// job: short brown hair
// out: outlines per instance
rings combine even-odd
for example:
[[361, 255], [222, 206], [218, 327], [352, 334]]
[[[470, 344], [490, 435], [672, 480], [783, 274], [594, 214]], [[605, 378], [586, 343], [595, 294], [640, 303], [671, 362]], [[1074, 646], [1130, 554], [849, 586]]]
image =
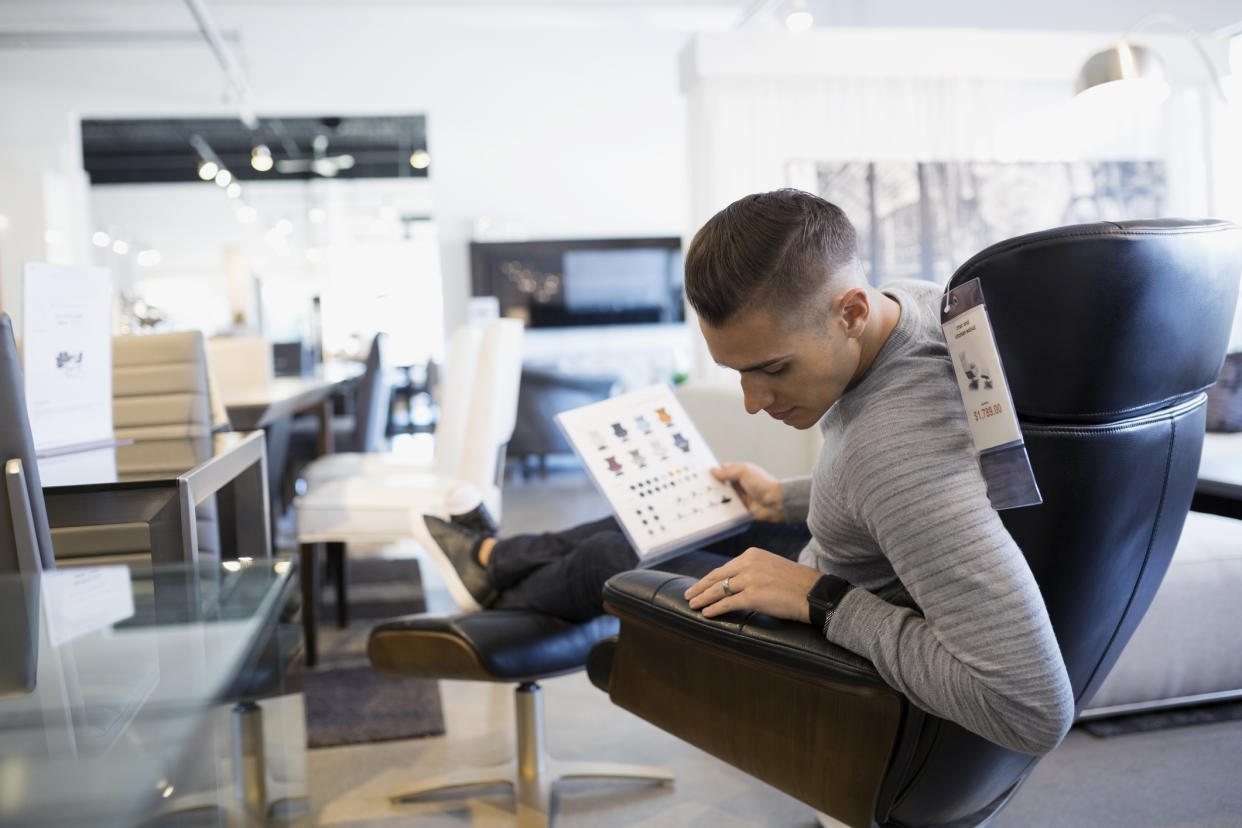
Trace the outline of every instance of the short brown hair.
[[782, 314], [805, 306], [833, 275], [856, 257], [856, 232], [840, 207], [809, 193], [789, 188], [745, 196], [718, 212], [697, 232], [689, 247], [685, 262], [685, 289], [690, 306], [712, 327], [719, 327], [743, 308], [762, 307]]

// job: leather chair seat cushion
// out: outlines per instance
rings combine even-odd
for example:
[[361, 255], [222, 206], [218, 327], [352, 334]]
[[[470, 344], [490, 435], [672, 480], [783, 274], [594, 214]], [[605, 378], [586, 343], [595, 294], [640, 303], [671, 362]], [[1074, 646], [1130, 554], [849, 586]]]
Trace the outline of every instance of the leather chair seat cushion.
[[619, 622], [613, 616], [603, 615], [582, 623], [569, 622], [536, 612], [504, 610], [485, 610], [456, 616], [417, 615], [391, 620], [375, 627], [369, 636], [368, 653], [371, 663], [379, 671], [397, 675], [436, 678], [512, 682], [533, 681], [582, 669], [592, 645], [604, 638], [616, 634]]
[[1149, 609], [1117, 663], [1086, 708], [1087, 715], [1113, 706], [1134, 705], [1154, 707], [1203, 694], [1242, 690], [1242, 662], [1237, 645], [1237, 631], [1242, 628], [1242, 521], [1211, 514], [1190, 512], [1187, 519], [1173, 559]]

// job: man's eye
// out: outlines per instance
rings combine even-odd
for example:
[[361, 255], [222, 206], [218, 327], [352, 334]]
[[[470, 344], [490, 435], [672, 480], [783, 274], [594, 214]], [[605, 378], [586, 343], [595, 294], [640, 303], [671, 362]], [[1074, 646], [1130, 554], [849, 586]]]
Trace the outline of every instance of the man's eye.
[[768, 368], [764, 369], [764, 373], [768, 375], [773, 376], [778, 375], [784, 372], [786, 365], [782, 364], [781, 366], [773, 368]]

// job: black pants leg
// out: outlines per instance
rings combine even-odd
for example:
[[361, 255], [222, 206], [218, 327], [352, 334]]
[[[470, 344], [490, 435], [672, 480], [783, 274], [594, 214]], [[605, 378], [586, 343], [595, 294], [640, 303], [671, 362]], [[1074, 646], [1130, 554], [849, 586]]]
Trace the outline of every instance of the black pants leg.
[[[517, 536], [498, 541], [489, 558], [488, 571], [501, 593], [492, 607], [496, 609], [532, 609], [572, 621], [583, 621], [602, 613], [602, 588], [607, 579], [620, 572], [635, 568], [639, 559], [614, 519], [606, 518], [559, 532]], [[804, 525], [755, 523], [743, 532], [716, 542], [704, 548], [656, 565], [658, 569], [699, 576], [754, 545], [794, 560], [811, 536]]]

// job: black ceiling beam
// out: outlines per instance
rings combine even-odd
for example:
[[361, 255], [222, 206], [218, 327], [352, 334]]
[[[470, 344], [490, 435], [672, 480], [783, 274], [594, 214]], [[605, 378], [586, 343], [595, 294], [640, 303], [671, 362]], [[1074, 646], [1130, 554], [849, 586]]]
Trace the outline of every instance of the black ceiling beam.
[[416, 170], [409, 165], [410, 152], [427, 148], [425, 116], [336, 116], [260, 118], [260, 129], [254, 133], [235, 118], [206, 119], [195, 118], [83, 120], [82, 125], [83, 164], [93, 184], [198, 182], [199, 155], [190, 144], [190, 135], [199, 135], [239, 181], [305, 180], [321, 177], [312, 172], [279, 173], [275, 169], [261, 174], [250, 167], [250, 152], [257, 143], [266, 143], [276, 162], [287, 159], [312, 160], [312, 140], [319, 134], [328, 138], [326, 156], [352, 154], [356, 163], [349, 169], [339, 171], [335, 179], [427, 177], [428, 169]]

